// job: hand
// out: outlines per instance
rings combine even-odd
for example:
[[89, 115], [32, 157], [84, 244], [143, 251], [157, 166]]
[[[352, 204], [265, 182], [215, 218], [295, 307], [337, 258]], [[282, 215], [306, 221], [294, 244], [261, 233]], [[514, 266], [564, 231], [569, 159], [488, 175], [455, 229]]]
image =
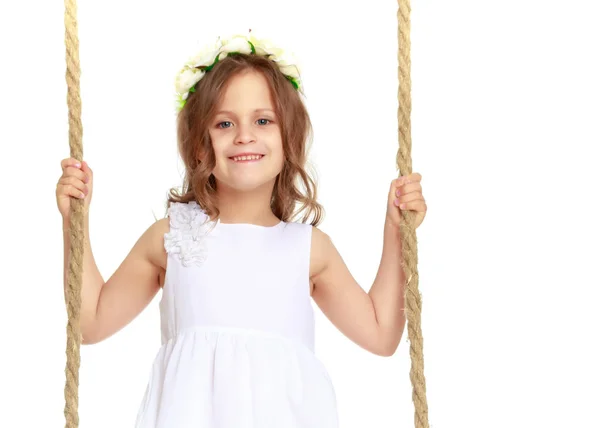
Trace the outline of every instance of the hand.
[[93, 185], [93, 173], [85, 161], [79, 162], [76, 159], [68, 158], [61, 161], [61, 167], [63, 172], [56, 186], [56, 193], [57, 205], [60, 213], [65, 221], [69, 220], [70, 210], [71, 198], [84, 198], [84, 206], [87, 212], [91, 201]]
[[403, 210], [415, 212], [415, 219], [414, 228], [419, 227], [423, 221], [427, 210], [427, 206], [422, 193], [421, 181], [422, 177], [419, 173], [414, 173], [407, 176], [396, 179], [392, 181], [388, 197], [388, 205], [386, 217], [386, 221], [391, 225], [398, 227], [400, 226], [402, 219], [401, 211]]

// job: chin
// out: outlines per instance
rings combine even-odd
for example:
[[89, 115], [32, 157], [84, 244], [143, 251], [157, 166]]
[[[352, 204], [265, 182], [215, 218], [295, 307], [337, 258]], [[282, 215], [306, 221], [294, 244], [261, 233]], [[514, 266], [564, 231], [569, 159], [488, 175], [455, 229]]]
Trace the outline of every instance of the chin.
[[229, 189], [237, 191], [254, 191], [260, 189], [267, 189], [271, 191], [274, 185], [277, 175], [273, 176], [263, 176], [261, 177], [244, 175], [246, 176], [233, 175], [225, 176], [225, 177], [214, 174], [217, 181], [217, 186], [221, 185]]
[[235, 191], [242, 192], [252, 192], [261, 189], [272, 191], [275, 179], [267, 181], [240, 181], [236, 180], [224, 182], [220, 182], [228, 188]]

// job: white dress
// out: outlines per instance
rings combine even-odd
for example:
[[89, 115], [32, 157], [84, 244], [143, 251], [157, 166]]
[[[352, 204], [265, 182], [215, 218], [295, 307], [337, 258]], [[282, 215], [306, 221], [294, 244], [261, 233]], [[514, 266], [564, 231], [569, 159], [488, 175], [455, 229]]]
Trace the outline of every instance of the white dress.
[[314, 354], [314, 316], [309, 287], [309, 266], [312, 225], [282, 222], [272, 228], [246, 224], [226, 224], [211, 221], [196, 202], [171, 204], [169, 209], [170, 231], [165, 236], [165, 249], [168, 255], [165, 282], [160, 303], [162, 343], [152, 367], [149, 382], [138, 413], [136, 428], [338, 428], [338, 421], [334, 389], [326, 369]]

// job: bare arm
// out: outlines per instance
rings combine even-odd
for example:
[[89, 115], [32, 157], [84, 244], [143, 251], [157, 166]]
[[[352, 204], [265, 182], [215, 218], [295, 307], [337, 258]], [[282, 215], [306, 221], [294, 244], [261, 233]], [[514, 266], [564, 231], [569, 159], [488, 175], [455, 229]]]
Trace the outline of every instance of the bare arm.
[[387, 224], [384, 228], [384, 240], [381, 260], [377, 274], [369, 293], [375, 308], [380, 332], [387, 354], [392, 355], [396, 350], [402, 337], [406, 321], [405, 308], [405, 295], [404, 297], [406, 279], [401, 265], [402, 255], [401, 235], [399, 227]]
[[[95, 262], [90, 243], [89, 234], [89, 215], [85, 215], [84, 220], [84, 251], [82, 281], [81, 300], [81, 313], [80, 324], [84, 339], [82, 343], [86, 343], [86, 332], [94, 321], [99, 294], [104, 281]], [[64, 283], [65, 303], [67, 298], [66, 294], [68, 281], [68, 266], [70, 255], [70, 227], [68, 219], [63, 219], [64, 260]]]
[[[85, 236], [82, 287], [81, 328], [84, 344], [91, 344], [99, 342], [109, 337], [121, 329], [134, 319], [152, 300], [160, 288], [160, 274], [165, 265], [166, 254], [163, 249], [163, 236], [168, 230], [168, 219], [162, 219], [150, 226], [138, 240], [114, 274], [105, 282], [100, 273], [94, 259], [89, 237], [89, 218], [87, 215], [84, 222]], [[67, 222], [63, 224], [64, 244], [64, 282], [66, 291], [69, 254], [69, 226]]]
[[384, 356], [392, 356], [397, 348], [403, 334], [405, 322], [404, 305], [404, 275], [400, 264], [401, 258], [401, 242], [398, 228], [386, 225], [384, 231], [384, 242], [381, 261], [375, 280], [369, 292], [365, 292], [352, 276], [339, 253], [327, 235], [318, 229], [314, 228], [311, 256], [311, 264], [315, 267], [312, 279], [314, 285], [313, 298], [324, 313], [340, 331], [359, 346], [377, 355]]

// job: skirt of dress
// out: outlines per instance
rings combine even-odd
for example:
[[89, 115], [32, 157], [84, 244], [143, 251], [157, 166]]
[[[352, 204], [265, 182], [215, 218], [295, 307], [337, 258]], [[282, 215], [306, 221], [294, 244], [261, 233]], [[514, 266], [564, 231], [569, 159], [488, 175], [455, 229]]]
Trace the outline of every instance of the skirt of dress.
[[136, 428], [338, 428], [337, 406], [334, 389], [327, 371], [311, 350], [300, 343], [272, 334], [241, 329], [204, 327], [198, 327], [185, 330], [168, 341], [160, 348], [153, 364], [148, 385], [137, 416]]

